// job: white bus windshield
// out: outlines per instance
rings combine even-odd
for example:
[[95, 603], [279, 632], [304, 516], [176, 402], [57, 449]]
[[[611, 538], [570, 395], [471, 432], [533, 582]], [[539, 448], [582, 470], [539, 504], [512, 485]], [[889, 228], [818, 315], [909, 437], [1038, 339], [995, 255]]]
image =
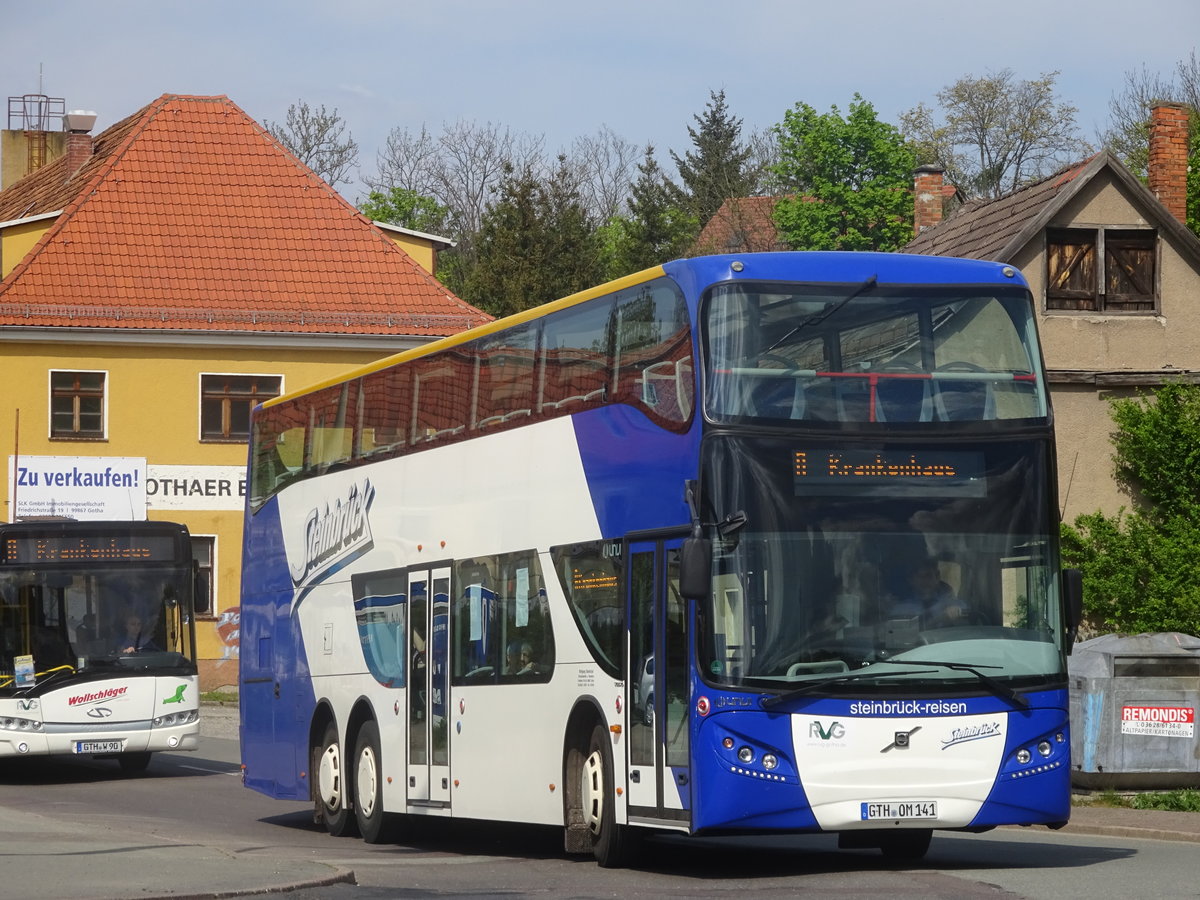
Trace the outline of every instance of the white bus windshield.
[[78, 567], [60, 566], [53, 568], [7, 568], [0, 571], [0, 613], [0, 688], [13, 686], [14, 658], [32, 655], [34, 672], [40, 680], [49, 674], [94, 669], [153, 669], [194, 670], [187, 567], [109, 568], [82, 564]]

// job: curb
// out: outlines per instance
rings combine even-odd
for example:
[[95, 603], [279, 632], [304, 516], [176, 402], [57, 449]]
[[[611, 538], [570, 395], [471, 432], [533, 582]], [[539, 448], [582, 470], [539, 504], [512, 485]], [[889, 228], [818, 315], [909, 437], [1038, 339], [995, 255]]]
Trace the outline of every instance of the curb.
[[287, 893], [299, 890], [325, 887], [340, 884], [358, 885], [353, 869], [344, 869], [334, 866], [328, 866], [335, 871], [326, 877], [289, 882], [210, 892], [192, 893], [174, 893], [158, 895], [138, 894], [139, 900], [221, 900], [228, 898]]
[[1131, 838], [1140, 839], [1200, 843], [1200, 833], [1186, 833], [1175, 830], [1116, 825], [1083, 825], [1067, 824], [1059, 833]]

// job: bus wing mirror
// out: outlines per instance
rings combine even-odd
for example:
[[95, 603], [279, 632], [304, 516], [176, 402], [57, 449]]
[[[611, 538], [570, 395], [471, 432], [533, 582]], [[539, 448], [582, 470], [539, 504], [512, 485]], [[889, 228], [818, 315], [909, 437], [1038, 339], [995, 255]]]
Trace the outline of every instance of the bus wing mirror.
[[1083, 616], [1083, 575], [1080, 569], [1063, 569], [1062, 574], [1062, 582], [1063, 594], [1066, 608], [1067, 628], [1067, 639], [1066, 650], [1068, 655], [1076, 639]]
[[688, 600], [705, 601], [709, 598], [711, 586], [712, 543], [708, 539], [697, 537], [689, 537], [683, 541], [680, 552], [680, 594]]

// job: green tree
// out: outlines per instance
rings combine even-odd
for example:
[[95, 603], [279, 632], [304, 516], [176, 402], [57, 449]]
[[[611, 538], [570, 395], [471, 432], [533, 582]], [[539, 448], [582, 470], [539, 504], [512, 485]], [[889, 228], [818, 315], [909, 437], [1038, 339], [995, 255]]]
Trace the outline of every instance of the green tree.
[[547, 177], [539, 177], [530, 166], [517, 170], [509, 167], [499, 185], [496, 201], [485, 211], [476, 246], [477, 259], [465, 279], [462, 297], [496, 316], [507, 316], [593, 285], [602, 279], [597, 235], [578, 185], [564, 157], [559, 157], [557, 168]]
[[1131, 632], [1178, 631], [1200, 635], [1200, 567], [1195, 566], [1195, 548], [1200, 545], [1200, 386], [1171, 382], [1142, 397], [1112, 400], [1111, 411], [1116, 430], [1114, 437], [1116, 479], [1137, 498], [1136, 508], [1108, 516], [1100, 512], [1078, 516], [1072, 525], [1063, 525], [1063, 560], [1084, 572], [1085, 608], [1092, 620], [1115, 630]]
[[1044, 73], [1039, 79], [1017, 80], [1009, 68], [980, 77], [965, 76], [936, 94], [945, 119], [939, 122], [933, 110], [921, 104], [901, 115], [901, 130], [914, 146], [920, 163], [937, 163], [945, 169], [950, 182], [971, 197], [999, 197], [1091, 152], [1091, 147], [1077, 135], [1076, 107], [1056, 99], [1055, 88], [1058, 72]]
[[701, 229], [728, 198], [746, 196], [753, 190], [759, 175], [750, 163], [753, 153], [749, 146], [744, 146], [740, 139], [742, 120], [731, 115], [727, 108], [724, 91], [711, 92], [703, 114], [693, 116], [697, 127], [687, 127], [693, 146], [682, 158], [672, 151], [671, 155], [682, 183], [682, 188], [677, 187], [679, 204], [689, 206]]
[[698, 221], [689, 210], [679, 205], [677, 192], [655, 159], [653, 146], [647, 146], [642, 162], [638, 166], [638, 176], [631, 186], [627, 216], [614, 216], [599, 230], [606, 277], [615, 278], [683, 256], [698, 234]]
[[802, 102], [786, 112], [782, 123], [776, 126], [780, 157], [773, 170], [780, 188], [788, 194], [775, 205], [775, 221], [781, 235], [795, 250], [896, 250], [911, 239], [913, 217], [912, 176], [915, 160], [896, 127], [879, 120], [872, 105], [855, 94], [844, 119], [836, 106], [823, 115]]
[[437, 203], [434, 199], [405, 188], [393, 187], [386, 190], [372, 190], [360, 206], [361, 212], [373, 221], [384, 222], [402, 227], [437, 235], [443, 234], [448, 221], [448, 210]]

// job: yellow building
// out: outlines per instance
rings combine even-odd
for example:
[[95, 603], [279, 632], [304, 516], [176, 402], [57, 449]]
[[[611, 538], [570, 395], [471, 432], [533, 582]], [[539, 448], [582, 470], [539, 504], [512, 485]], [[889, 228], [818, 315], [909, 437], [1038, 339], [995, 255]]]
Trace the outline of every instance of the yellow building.
[[[486, 315], [452, 295], [430, 274], [441, 238], [391, 227], [386, 233], [368, 221], [225, 97], [164, 96], [93, 138], [84, 130], [67, 131], [65, 153], [0, 193], [0, 372], [10, 404], [0, 407], [0, 444], [7, 458], [4, 519], [34, 515], [175, 520], [188, 525], [209, 590], [199, 601], [198, 632], [203, 690], [237, 683], [239, 579], [248, 415], [255, 402], [488, 320]], [[107, 488], [111, 473], [128, 473], [135, 488]], [[401, 247], [424, 257], [425, 268]]]

